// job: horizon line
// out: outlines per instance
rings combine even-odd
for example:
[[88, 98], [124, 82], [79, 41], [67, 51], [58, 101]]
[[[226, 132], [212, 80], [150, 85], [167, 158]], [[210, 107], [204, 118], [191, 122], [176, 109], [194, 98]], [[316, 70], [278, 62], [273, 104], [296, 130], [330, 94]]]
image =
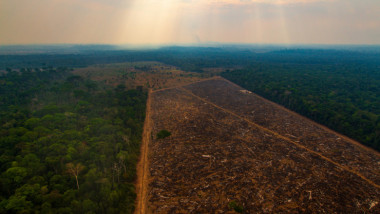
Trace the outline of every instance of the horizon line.
[[380, 46], [380, 43], [376, 44], [366, 43], [250, 43], [228, 42], [202, 42], [198, 43], [143, 43], [139, 44], [123, 43], [69, 43], [29, 43], [7, 44], [0, 44], [0, 47], [9, 46], [95, 46], [93, 45], [102, 46], [132, 46], [136, 47], [151, 46], [161, 47], [176, 46], [192, 46], [192, 47], [208, 45], [213, 46], [227, 45], [236, 46]]

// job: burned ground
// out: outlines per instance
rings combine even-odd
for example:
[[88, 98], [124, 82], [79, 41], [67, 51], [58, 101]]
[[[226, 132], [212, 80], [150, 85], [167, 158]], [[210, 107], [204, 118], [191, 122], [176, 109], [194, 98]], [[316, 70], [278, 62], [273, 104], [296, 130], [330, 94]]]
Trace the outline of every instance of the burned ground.
[[[287, 212], [296, 212], [345, 213], [380, 212], [379, 171], [380, 157], [373, 151], [362, 147], [345, 138], [323, 128], [306, 119], [279, 107], [222, 79], [216, 79], [195, 83], [185, 87], [158, 91], [151, 93], [151, 118], [153, 123], [152, 140], [149, 145], [149, 165], [148, 210], [153, 213], [235, 213], [228, 205], [233, 201], [242, 206], [246, 213]], [[169, 138], [157, 140], [154, 135], [162, 129], [170, 130], [172, 134]]]

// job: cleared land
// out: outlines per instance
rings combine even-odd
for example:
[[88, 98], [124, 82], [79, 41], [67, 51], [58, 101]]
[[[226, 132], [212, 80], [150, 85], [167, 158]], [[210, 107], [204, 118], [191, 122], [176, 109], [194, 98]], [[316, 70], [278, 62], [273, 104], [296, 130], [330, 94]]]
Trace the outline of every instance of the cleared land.
[[152, 137], [163, 128], [171, 131], [172, 135], [168, 138], [158, 140], [152, 139], [149, 143], [149, 185], [147, 189], [147, 213], [234, 213], [230, 205], [234, 204], [245, 209], [246, 213], [287, 212], [351, 213], [380, 213], [380, 188], [380, 159], [379, 154], [281, 107], [257, 96], [223, 79], [213, 79], [191, 84], [186, 86], [153, 92], [151, 98]]
[[208, 74], [204, 74], [188, 72], [184, 72], [173, 66], [167, 65], [157, 62], [133, 62], [129, 63], [121, 63], [97, 65], [84, 68], [76, 69], [73, 73], [95, 81], [102, 82], [106, 84], [115, 86], [119, 84], [124, 84], [129, 89], [133, 89], [139, 86], [156, 90], [157, 89], [172, 87], [190, 83], [201, 79], [208, 76]]

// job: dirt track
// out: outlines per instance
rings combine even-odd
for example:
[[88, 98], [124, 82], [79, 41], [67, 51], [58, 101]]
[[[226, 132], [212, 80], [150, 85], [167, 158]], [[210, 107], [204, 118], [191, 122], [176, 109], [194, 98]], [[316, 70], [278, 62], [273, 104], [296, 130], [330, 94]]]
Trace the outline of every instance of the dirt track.
[[149, 90], [148, 95], [146, 106], [146, 117], [144, 122], [144, 126], [142, 142], [140, 152], [141, 152], [140, 157], [139, 163], [137, 165], [137, 172], [136, 193], [137, 191], [136, 203], [135, 214], [142, 214], [146, 213], [146, 207], [147, 191], [149, 167], [148, 152], [148, 148], [151, 137], [151, 129], [152, 131], [151, 122], [151, 90]]

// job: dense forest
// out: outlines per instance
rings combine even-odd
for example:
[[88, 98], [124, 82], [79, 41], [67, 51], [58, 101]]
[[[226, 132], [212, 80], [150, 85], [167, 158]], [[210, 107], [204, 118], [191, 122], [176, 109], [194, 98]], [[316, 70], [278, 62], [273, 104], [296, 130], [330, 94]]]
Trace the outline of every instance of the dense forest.
[[145, 112], [146, 92], [139, 90], [127, 90], [121, 85], [115, 88], [106, 87], [78, 76], [71, 75], [70, 69], [46, 67], [46, 68], [9, 70], [0, 76], [0, 202], [0, 213], [33, 213], [38, 210], [42, 213], [132, 213], [134, 209], [135, 192], [133, 183], [136, 176], [136, 164], [139, 153], [139, 149]]
[[[370, 66], [379, 66], [380, 54], [380, 46], [358, 47], [335, 47], [338, 49], [331, 49], [331, 47], [323, 49], [299, 47], [301, 49], [290, 49], [278, 46], [265, 46], [261, 47], [249, 46], [205, 47], [164, 47], [156, 49], [131, 50], [117, 49], [113, 49], [107, 46], [77, 46], [70, 48], [65, 46], [58, 48], [53, 52], [48, 51], [53, 47], [48, 46], [32, 54], [25, 54], [24, 52], [35, 50], [39, 48], [32, 46], [0, 47], [0, 70], [6, 70], [6, 68], [15, 68], [29, 67], [33, 68], [40, 67], [85, 67], [90, 65], [111, 63], [145, 61], [158, 61], [167, 64], [176, 66], [186, 71], [203, 72], [204, 68], [223, 67], [246, 67], [256, 63], [287, 63], [310, 64], [364, 64]], [[7, 50], [3, 52], [8, 54], [2, 54], [2, 49]], [[26, 48], [26, 51], [20, 51]]]
[[380, 67], [372, 65], [371, 62], [364, 64], [356, 62], [334, 63], [278, 63], [257, 63], [248, 67], [248, 68], [225, 72], [222, 76], [240, 85], [245, 88], [282, 105], [301, 114], [365, 144], [380, 151]]
[[256, 55], [254, 52], [240, 51], [230, 51], [220, 48], [193, 48], [189, 47], [185, 48], [175, 47], [169, 47], [156, 50], [115, 50], [103, 51], [103, 50], [88, 52], [87, 51], [78, 53], [59, 53], [51, 54], [43, 53], [20, 55], [22, 54], [0, 55], [0, 70], [6, 70], [7, 68], [38, 67], [84, 67], [95, 64], [101, 64], [125, 62], [148, 61], [157, 61], [178, 67], [185, 71], [202, 72], [204, 68], [211, 67], [230, 66], [245, 65], [249, 64]]

